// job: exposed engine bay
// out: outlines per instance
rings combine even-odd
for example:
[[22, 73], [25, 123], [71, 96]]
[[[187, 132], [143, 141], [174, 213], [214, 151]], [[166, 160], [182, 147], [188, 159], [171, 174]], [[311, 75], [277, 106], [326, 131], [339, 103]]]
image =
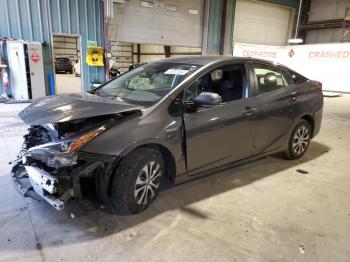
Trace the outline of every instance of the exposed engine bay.
[[64, 208], [65, 204], [69, 199], [86, 197], [88, 195], [92, 195], [98, 198], [103, 203], [107, 201], [106, 190], [103, 186], [107, 186], [112, 172], [117, 162], [117, 156], [96, 155], [91, 153], [85, 153], [80, 151], [81, 147], [98, 135], [117, 123], [123, 116], [134, 113], [132, 112], [125, 112], [116, 114], [92, 117], [62, 122], [39, 125], [33, 125], [28, 128], [28, 132], [24, 137], [24, 141], [17, 159], [12, 169], [12, 176], [16, 186], [22, 195], [34, 198], [39, 200], [43, 199], [57, 209], [60, 210]]

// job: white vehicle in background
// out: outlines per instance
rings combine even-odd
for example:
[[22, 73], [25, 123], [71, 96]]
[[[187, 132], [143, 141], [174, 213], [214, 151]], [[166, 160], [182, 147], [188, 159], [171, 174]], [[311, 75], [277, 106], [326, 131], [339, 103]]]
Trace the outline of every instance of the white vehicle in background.
[[80, 77], [81, 76], [81, 72], [80, 61], [79, 61], [74, 65], [73, 69], [76, 77]]

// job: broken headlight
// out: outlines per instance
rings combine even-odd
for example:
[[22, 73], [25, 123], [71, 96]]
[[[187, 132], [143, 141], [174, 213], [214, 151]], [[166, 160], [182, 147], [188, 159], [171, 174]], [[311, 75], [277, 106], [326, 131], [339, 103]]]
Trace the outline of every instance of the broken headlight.
[[83, 135], [69, 139], [57, 142], [48, 143], [29, 148], [22, 160], [25, 165], [26, 157], [30, 157], [41, 161], [47, 164], [47, 166], [56, 168], [61, 167], [72, 166], [77, 163], [77, 153], [78, 149], [102, 132], [106, 129], [104, 126], [98, 128]]

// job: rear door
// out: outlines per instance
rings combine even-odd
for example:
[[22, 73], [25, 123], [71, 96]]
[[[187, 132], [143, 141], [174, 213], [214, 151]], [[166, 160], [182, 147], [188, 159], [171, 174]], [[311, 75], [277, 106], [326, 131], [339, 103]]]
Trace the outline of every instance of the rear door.
[[[186, 142], [187, 164], [188, 174], [191, 175], [232, 162], [248, 157], [252, 154], [252, 147], [254, 138], [255, 128], [256, 98], [248, 96], [249, 92], [249, 84], [246, 77], [246, 68], [242, 65], [244, 69], [244, 76], [246, 79], [242, 83], [242, 97], [225, 102], [219, 105], [208, 108], [199, 108], [198, 110], [184, 113], [184, 120], [186, 135]], [[184, 103], [188, 103], [188, 97], [193, 98], [201, 92], [197, 87], [200, 79], [187, 89], [184, 94]], [[217, 72], [218, 69], [215, 70], [209, 73]]]
[[252, 63], [251, 66], [253, 72], [255, 83], [255, 96], [257, 100], [257, 106], [259, 110], [257, 117], [256, 137], [254, 143], [254, 153], [257, 154], [271, 151], [282, 147], [289, 135], [289, 133], [294, 124], [297, 113], [298, 99], [299, 99], [298, 86], [295, 85], [288, 71], [283, 69], [266, 64], [260, 63]]

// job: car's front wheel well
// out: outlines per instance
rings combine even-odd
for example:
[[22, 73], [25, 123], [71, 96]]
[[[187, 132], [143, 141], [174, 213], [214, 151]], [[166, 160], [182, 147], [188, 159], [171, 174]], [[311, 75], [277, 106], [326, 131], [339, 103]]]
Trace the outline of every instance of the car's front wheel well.
[[171, 185], [174, 183], [176, 174], [176, 166], [174, 158], [171, 152], [164, 146], [160, 144], [152, 143], [150, 144], [145, 144], [138, 147], [132, 150], [135, 150], [141, 147], [151, 148], [157, 150], [161, 152], [164, 163], [165, 164], [166, 172], [164, 175], [164, 185], [167, 186]]
[[314, 120], [312, 116], [308, 115], [305, 115], [300, 118], [303, 119], [308, 122], [311, 126], [311, 138], [313, 137], [314, 129]]

